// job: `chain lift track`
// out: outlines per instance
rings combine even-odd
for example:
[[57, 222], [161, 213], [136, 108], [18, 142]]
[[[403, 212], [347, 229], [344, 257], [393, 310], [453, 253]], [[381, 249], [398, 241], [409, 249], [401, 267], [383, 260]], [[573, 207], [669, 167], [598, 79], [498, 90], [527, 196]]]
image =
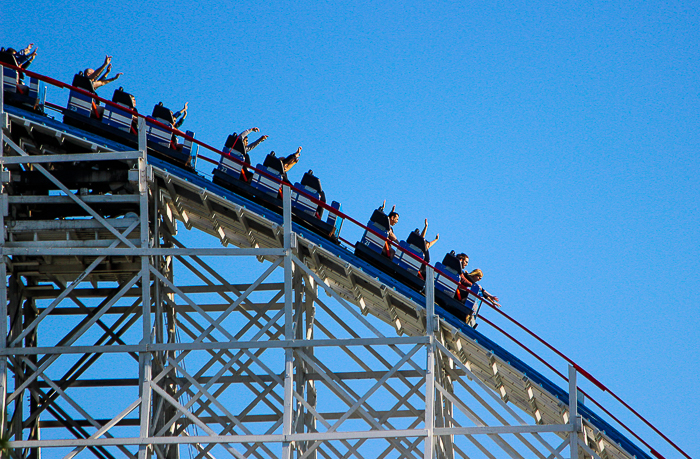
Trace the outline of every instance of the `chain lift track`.
[[[1, 430], [11, 439], [10, 457], [138, 457], [179, 458], [182, 454], [194, 457], [318, 458], [355, 457], [458, 458], [651, 458], [581, 402], [576, 387], [577, 370], [569, 366], [569, 389], [565, 392], [522, 361], [435, 304], [433, 282], [427, 281], [425, 298], [339, 246], [292, 222], [289, 187], [285, 188], [282, 215], [247, 200], [192, 172], [147, 155], [144, 121], [140, 120], [139, 148], [135, 150], [48, 118], [0, 102], [2, 183], [0, 199], [3, 235], [0, 269], [7, 280], [0, 292], [0, 327], [8, 332], [0, 347]], [[218, 241], [222, 247], [187, 247], [177, 235], [182, 226], [198, 234], [197, 241]]]

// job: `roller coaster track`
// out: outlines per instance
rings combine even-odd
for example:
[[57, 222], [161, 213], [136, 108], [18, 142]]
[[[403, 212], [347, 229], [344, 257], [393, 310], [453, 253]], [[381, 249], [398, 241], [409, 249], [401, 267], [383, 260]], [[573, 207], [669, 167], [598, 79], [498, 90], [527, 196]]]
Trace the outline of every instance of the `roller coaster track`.
[[[116, 448], [126, 455], [149, 456], [178, 457], [167, 444], [191, 444], [201, 458], [210, 454], [208, 445], [216, 444], [235, 457], [265, 457], [277, 455], [265, 445], [281, 444], [283, 457], [309, 457], [362, 456], [362, 442], [375, 437], [387, 440], [386, 457], [523, 457], [562, 458], [568, 446], [569, 457], [640, 458], [662, 457], [646, 443], [649, 454], [586, 404], [576, 388], [576, 375], [590, 376], [575, 365], [569, 365], [569, 389], [564, 390], [503, 347], [433, 303], [431, 287], [425, 297], [361, 259], [345, 246], [334, 244], [292, 221], [287, 193], [282, 215], [248, 200], [202, 176], [160, 159], [146, 156], [143, 138], [138, 151], [55, 120], [20, 108], [0, 105], [3, 133], [3, 206], [56, 202], [99, 207], [97, 201], [128, 202], [140, 208], [134, 219], [95, 212], [92, 218], [16, 219], [6, 209], [2, 268], [9, 276], [23, 261], [38, 260], [37, 272], [48, 258], [84, 257], [85, 274], [68, 275], [56, 300], [22, 325], [12, 321], [12, 285], [6, 285], [2, 294], [2, 323], [11, 334], [0, 350], [6, 361], [2, 362], [4, 411], [13, 403], [15, 413], [23, 390], [37, 389], [28, 374], [45, 372], [53, 356], [66, 351], [77, 355], [115, 351], [70, 349], [74, 342], [67, 339], [47, 350], [28, 340], [44, 318], [59, 311], [58, 300], [66, 298], [71, 287], [91, 278], [96, 291], [100, 281], [117, 281], [123, 290], [141, 290], [141, 302], [157, 304], [159, 297], [142, 285], [149, 279], [163, 286], [163, 294], [187, 296], [160, 267], [141, 271], [141, 281], [126, 283], [117, 271], [104, 271], [101, 278], [92, 270], [101, 257], [142, 260], [136, 271], [167, 256], [253, 256], [284, 272], [285, 319], [274, 344], [285, 351], [284, 396], [278, 430], [268, 434], [238, 433], [244, 439], [237, 443], [230, 429], [214, 433], [195, 411], [177, 403], [175, 389], [148, 383], [127, 414], [140, 406], [140, 434], [115, 437], [106, 435], [114, 425], [128, 425], [126, 414], [106, 422], [91, 422], [93, 431], [70, 423], [57, 407], [46, 408], [73, 436], [44, 439], [30, 433], [24, 440], [15, 428], [12, 447], [30, 455], [54, 447], [75, 448], [74, 454], [86, 450], [99, 457], [111, 457]], [[321, 364], [296, 349], [329, 346], [415, 345], [426, 351], [428, 360], [421, 374], [426, 407], [417, 410], [413, 427], [393, 430], [365, 413], [369, 429], [342, 433], [329, 428], [295, 430], [300, 410], [316, 415], [310, 394], [292, 394], [292, 366], [303, 359], [329, 387], [341, 387], [342, 375], [324, 372]], [[374, 337], [327, 343], [294, 335], [292, 311], [302, 303], [291, 304], [300, 284], [303, 277], [308, 297], [308, 285], [317, 285], [353, 317], [375, 331], [381, 322], [395, 331], [395, 338], [378, 331]], [[83, 196], [60, 184], [62, 175], [45, 165], [91, 163], [103, 161], [123, 163], [127, 178], [121, 181], [134, 185], [131, 193]], [[179, 414], [209, 434], [201, 435], [156, 428], [157, 399], [169, 401]], [[175, 239], [178, 223], [188, 230], [195, 230], [217, 238], [226, 249], [187, 249]], [[147, 345], [123, 345], [120, 352], [144, 355], [158, 350], [187, 352], [197, 348], [197, 338], [178, 347], [172, 339], [163, 339], [160, 349], [157, 336]], [[13, 188], [13, 180], [31, 170], [43, 172], [63, 193], [36, 193], [26, 184]], [[454, 386], [477, 386], [484, 409], [500, 422], [489, 422], [455, 396]], [[39, 138], [52, 138], [71, 147], [61, 154], [39, 149]], [[247, 350], [243, 342], [221, 340], [208, 348], [222, 351]], [[141, 357], [138, 377], [140, 382], [156, 380], [148, 363]], [[457, 446], [461, 437], [477, 445], [476, 456]], [[25, 374], [12, 387], [6, 372], [17, 374], [21, 359]], [[347, 417], [368, 401], [359, 396], [350, 402]], [[45, 381], [59, 395], [70, 386]], [[152, 336], [150, 320], [143, 319], [144, 335]], [[492, 447], [473, 439], [481, 435], [492, 439]], [[471, 424], [457, 423], [458, 411], [471, 420]], [[87, 325], [92, 326], [101, 320], [86, 314]], [[29, 408], [30, 414], [47, 401], [46, 397]], [[172, 241], [167, 247], [152, 241], [157, 238]], [[406, 353], [396, 367], [413, 360]], [[23, 418], [8, 420], [7, 431]], [[347, 453], [334, 452], [338, 443], [347, 449]], [[25, 414], [24, 427], [31, 426], [30, 416]], [[188, 301], [190, 309], [197, 310], [198, 302]], [[313, 296], [317, 309], [324, 304]], [[58, 241], [57, 230], [67, 235]], [[231, 445], [248, 445], [246, 451]], [[521, 417], [525, 412], [535, 424]], [[262, 285], [249, 284], [249, 291]], [[552, 434], [562, 441], [552, 443]], [[217, 404], [213, 396], [207, 405]]]

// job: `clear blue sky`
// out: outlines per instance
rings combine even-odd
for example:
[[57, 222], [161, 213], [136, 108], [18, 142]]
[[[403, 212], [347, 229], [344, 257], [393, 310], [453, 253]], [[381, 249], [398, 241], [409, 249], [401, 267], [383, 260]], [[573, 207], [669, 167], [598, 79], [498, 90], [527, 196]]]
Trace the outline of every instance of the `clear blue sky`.
[[[439, 232], [441, 239], [432, 251], [435, 261], [451, 248], [470, 254], [470, 265], [485, 271], [484, 286], [501, 297], [504, 310], [562, 350], [636, 408], [694, 457], [700, 457], [696, 415], [700, 410], [700, 379], [696, 367], [700, 358], [700, 288], [699, 145], [699, 22], [696, 2], [527, 2], [490, 4], [441, 2], [214, 2], [203, 0], [193, 6], [182, 2], [76, 2], [57, 7], [53, 1], [3, 2], [0, 24], [2, 46], [39, 45], [39, 56], [30, 69], [69, 82], [76, 70], [98, 66], [106, 54], [114, 55], [114, 70], [126, 73], [120, 81], [99, 91], [107, 98], [118, 84], [134, 94], [143, 113], [160, 100], [175, 110], [189, 100], [191, 113], [184, 126], [205, 142], [221, 147], [228, 133], [257, 125], [270, 138], [252, 155], [255, 162], [271, 149], [286, 155], [303, 145], [301, 162], [290, 174], [293, 181], [310, 167], [321, 178], [328, 197], [342, 201], [345, 211], [363, 221], [384, 198], [402, 213], [397, 232], [401, 238], [430, 218], [429, 236]], [[667, 457], [677, 457], [659, 438], [645, 435]], [[515, 351], [515, 347], [483, 325], [478, 329]], [[356, 241], [359, 232], [348, 229], [345, 237]]]

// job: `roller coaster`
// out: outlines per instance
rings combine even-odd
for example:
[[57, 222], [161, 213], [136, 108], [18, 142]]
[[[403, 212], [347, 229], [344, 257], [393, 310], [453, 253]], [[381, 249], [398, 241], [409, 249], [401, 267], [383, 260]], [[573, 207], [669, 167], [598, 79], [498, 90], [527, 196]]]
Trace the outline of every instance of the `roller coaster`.
[[[319, 179], [310, 170], [292, 186], [281, 159], [272, 153], [253, 168], [240, 137], [233, 133], [220, 151], [174, 127], [173, 112], [159, 103], [148, 117], [137, 112], [135, 96], [119, 87], [110, 100], [100, 98], [86, 75], [77, 74], [70, 85], [18, 67], [11, 53], [1, 52], [3, 87], [0, 109], [2, 156], [2, 270], [7, 281], [0, 292], [0, 324], [7, 332], [0, 351], [1, 432], [10, 442], [9, 457], [73, 457], [77, 455], [178, 458], [188, 449], [192, 457], [418, 457], [659, 458], [664, 457], [575, 384], [580, 375], [605, 392], [611, 391], [565, 356], [544, 342], [569, 365], [567, 376], [524, 347], [569, 386], [567, 391], [476, 329], [479, 320], [498, 327], [478, 314], [481, 305], [493, 306], [475, 283], [460, 295], [460, 265], [453, 251], [433, 266], [425, 239], [416, 231], [398, 243], [389, 240], [390, 218], [378, 208], [365, 226], [342, 211], [340, 201], [327, 202]], [[187, 248], [178, 238], [178, 225], [214, 238], [223, 248]], [[66, 107], [45, 101], [44, 84], [69, 90]], [[342, 238], [343, 224], [357, 224], [364, 233], [355, 244]], [[248, 280], [251, 268], [236, 261], [250, 258], [262, 263], [262, 273]], [[175, 265], [197, 281], [182, 285], [176, 278]], [[640, 419], [685, 457], [689, 457], [644, 418]], [[213, 165], [211, 181], [199, 172], [204, 161]], [[334, 306], [318, 297], [319, 290], [330, 296]]]

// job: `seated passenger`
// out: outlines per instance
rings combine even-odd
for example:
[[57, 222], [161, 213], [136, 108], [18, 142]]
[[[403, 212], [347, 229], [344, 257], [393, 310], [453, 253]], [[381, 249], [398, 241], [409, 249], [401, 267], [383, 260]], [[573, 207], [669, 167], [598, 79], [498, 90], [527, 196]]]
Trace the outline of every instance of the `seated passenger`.
[[[247, 165], [251, 164], [249, 152], [269, 137], [266, 134], [251, 144], [248, 143], [248, 134], [251, 132], [259, 132], [259, 128], [255, 127], [243, 131], [239, 134], [235, 133], [229, 136], [224, 147], [224, 151], [235, 156], [239, 156]], [[239, 170], [239, 178], [244, 181], [249, 182], [252, 176], [252, 172], [249, 168], [233, 166], [233, 170]], [[230, 160], [228, 165], [232, 166]], [[240, 153], [240, 156], [235, 153], [236, 152]]]
[[[388, 216], [389, 220], [390, 227], [388, 229], [388, 234], [387, 238], [391, 241], [398, 244], [399, 240], [395, 235], [392, 228], [399, 220], [399, 214], [395, 210], [396, 205], [394, 205], [391, 211]], [[388, 242], [385, 242], [385, 246], [381, 254], [393, 259], [395, 251]], [[385, 206], [386, 200], [384, 200], [382, 204], [378, 209], [383, 212]]]
[[[105, 61], [101, 66], [97, 69], [88, 68], [84, 70], [83, 74], [90, 79], [93, 83], [94, 88], [96, 89], [118, 79], [124, 73], [120, 72], [113, 78], [107, 78], [107, 77], [111, 70], [111, 62], [112, 56], [106, 56]], [[105, 73], [102, 75], [103, 70]]]
[[103, 114], [104, 107], [100, 105], [99, 101], [94, 99], [90, 94], [96, 94], [92, 80], [88, 79], [80, 70], [73, 78], [71, 86], [76, 89], [71, 89], [69, 94], [68, 111], [64, 113], [64, 118], [69, 116], [78, 115], [82, 117], [87, 117], [101, 119]]
[[164, 124], [169, 125], [169, 127], [177, 129], [182, 125], [187, 116], [188, 102], [185, 103], [183, 109], [175, 113], [165, 107], [164, 107], [162, 100], [154, 108], [152, 116], [154, 119], [158, 120]]
[[248, 134], [252, 132], [259, 132], [259, 128], [254, 127], [241, 132], [238, 136], [238, 141], [234, 143], [233, 148], [242, 153], [247, 154], [251, 151], [261, 143], [269, 137], [266, 135], [261, 136], [260, 138], [251, 144], [249, 144], [248, 139]]
[[[164, 106], [163, 102], [159, 102], [154, 108], [151, 117], [157, 121], [171, 128], [178, 129], [183, 123], [187, 116], [188, 102], [186, 102], [181, 110], [173, 114], [171, 110]], [[166, 131], [161, 127], [150, 124], [147, 118], [147, 125], [149, 125], [149, 139], [176, 150], [182, 150], [185, 145], [177, 143], [177, 137], [174, 132]]]
[[240, 137], [235, 131], [234, 133], [228, 136], [223, 149], [223, 152], [236, 158], [245, 164], [240, 164], [232, 161], [224, 155], [222, 156], [219, 168], [224, 168], [224, 170], [232, 170], [234, 173], [234, 178], [237, 173], [238, 179], [248, 183], [252, 177], [252, 170], [245, 166], [250, 166], [251, 164], [250, 156], [246, 152]]
[[492, 295], [483, 289], [478, 283], [483, 277], [483, 273], [480, 269], [476, 269], [471, 272], [465, 276], [472, 284], [477, 286], [480, 295], [485, 299], [491, 302], [496, 306], [500, 308], [501, 306], [498, 301], [499, 301], [498, 297]]
[[17, 52], [14, 48], [9, 48], [5, 51], [12, 53], [15, 58], [19, 67], [26, 70], [37, 55], [38, 47], [35, 47], [32, 52], [33, 43], [30, 43], [27, 47]]
[[459, 300], [466, 298], [467, 290], [471, 287], [473, 283], [465, 270], [469, 261], [469, 257], [465, 253], [461, 253], [456, 256], [460, 263], [459, 284], [455, 292], [454, 297]]
[[274, 151], [271, 151], [265, 158], [262, 164], [258, 164], [257, 168], [253, 174], [251, 181], [251, 186], [263, 193], [271, 197], [282, 198], [283, 187], [280, 185], [280, 181], [291, 185], [285, 172], [282, 158], [277, 157]]
[[400, 242], [401, 250], [394, 259], [398, 266], [424, 280], [425, 276], [426, 263], [430, 263], [430, 254], [428, 248], [428, 243], [416, 227], [405, 240]]
[[288, 178], [287, 173], [298, 161], [302, 147], [299, 147], [295, 153], [283, 158], [277, 158], [275, 152], [273, 151], [267, 156], [263, 164], [264, 166], [274, 168], [281, 176], [282, 181], [291, 185], [291, 183]]

